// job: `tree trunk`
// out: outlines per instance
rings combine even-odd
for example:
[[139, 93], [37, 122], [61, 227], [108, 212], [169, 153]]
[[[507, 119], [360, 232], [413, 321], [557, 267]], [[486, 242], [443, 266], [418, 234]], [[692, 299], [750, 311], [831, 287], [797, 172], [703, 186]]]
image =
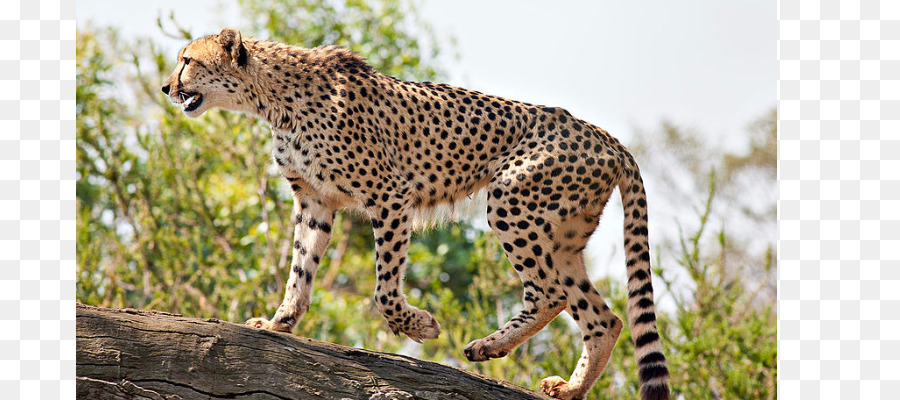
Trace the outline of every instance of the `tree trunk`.
[[444, 365], [402, 356], [346, 347], [287, 334], [260, 330], [213, 319], [195, 319], [161, 312], [100, 308], [78, 304], [76, 308], [76, 356], [77, 394], [79, 399], [140, 399], [144, 400], [207, 399], [493, 399], [546, 399], [541, 395], [507, 383]]

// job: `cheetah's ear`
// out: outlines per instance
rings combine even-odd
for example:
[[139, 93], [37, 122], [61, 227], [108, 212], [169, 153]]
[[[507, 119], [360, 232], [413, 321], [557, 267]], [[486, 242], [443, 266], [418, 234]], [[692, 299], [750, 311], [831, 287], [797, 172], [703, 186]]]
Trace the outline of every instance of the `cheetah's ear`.
[[220, 43], [231, 58], [238, 66], [245, 66], [247, 63], [248, 55], [246, 47], [243, 45], [240, 31], [235, 28], [226, 28], [221, 31], [218, 38]]

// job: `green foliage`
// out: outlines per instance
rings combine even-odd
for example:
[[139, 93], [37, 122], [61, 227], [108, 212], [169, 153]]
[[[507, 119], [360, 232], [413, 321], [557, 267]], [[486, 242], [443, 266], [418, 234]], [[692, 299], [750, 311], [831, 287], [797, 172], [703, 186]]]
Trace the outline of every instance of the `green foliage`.
[[[703, 253], [711, 250], [701, 246], [701, 238], [708, 227], [711, 206], [715, 196], [715, 175], [711, 174], [708, 194], [697, 230], [681, 240], [680, 266], [686, 270], [694, 284], [694, 290], [689, 298], [677, 297], [678, 310], [673, 321], [663, 325], [671, 363], [685, 367], [673, 373], [673, 391], [688, 398], [717, 398], [774, 399], [776, 395], [776, 320], [773, 301], [761, 307], [748, 307], [755, 299], [761, 286], [754, 292], [746, 291], [740, 279], [732, 278], [725, 268], [728, 252], [725, 230], [715, 232], [718, 251], [709, 262]], [[763, 266], [765, 274], [772, 274], [771, 263]], [[660, 268], [656, 274], [664, 276]]]
[[319, 0], [289, 0], [276, 2], [257, 0], [237, 0], [249, 22], [247, 29], [260, 37], [310, 47], [327, 44], [344, 46], [364, 56], [378, 71], [405, 80], [431, 80], [440, 75], [439, 70], [428, 62], [441, 53], [442, 49], [430, 25], [419, 17], [414, 2], [398, 0], [343, 0], [339, 1]]
[[[160, 83], [173, 67], [175, 51], [145, 40], [122, 41], [114, 31], [82, 26], [77, 36], [77, 152], [78, 264], [77, 299], [83, 303], [113, 307], [153, 308], [195, 317], [215, 317], [239, 323], [251, 317], [272, 315], [282, 299], [293, 237], [289, 221], [292, 198], [277, 170], [271, 165], [269, 128], [248, 117], [214, 110], [195, 120], [187, 119], [158, 92]], [[421, 346], [391, 334], [372, 301], [375, 272], [371, 226], [358, 216], [340, 213], [335, 223], [332, 243], [320, 266], [309, 312], [294, 332], [307, 337], [388, 352], [402, 352], [476, 371], [534, 389], [544, 376], [568, 376], [581, 353], [580, 334], [566, 313], [505, 358], [483, 363], [468, 363], [461, 353], [466, 343], [490, 333], [521, 309], [522, 286], [492, 233], [473, 228], [470, 223], [451, 224], [416, 234], [410, 249], [406, 286], [412, 304], [431, 311], [442, 325], [442, 336]], [[723, 228], [710, 245], [707, 215], [719, 192], [711, 190], [698, 215], [700, 229], [685, 237], [680, 248], [664, 249], [677, 264], [657, 268], [657, 287], [683, 293], [667, 279], [672, 270], [685, 271], [692, 291], [675, 297], [675, 310], [660, 313], [659, 322], [673, 377], [672, 390], [686, 398], [774, 398], [775, 389], [775, 317], [771, 304], [761, 306], [738, 273], [725, 262], [742, 243], [729, 243]], [[443, 50], [409, 2], [396, 0], [362, 1], [290, 1], [270, 4], [256, 0], [240, 0], [247, 26], [238, 26], [249, 36], [266, 37], [303, 45], [342, 44], [360, 53], [381, 71], [405, 79], [438, 79], [443, 73], [433, 62]], [[607, 370], [591, 393], [590, 398], [634, 398], [638, 385], [629, 330], [625, 329]], [[624, 317], [627, 294], [624, 283], [603, 280], [596, 284], [617, 314]], [[768, 157], [733, 157], [728, 165], [768, 167]], [[768, 154], [775, 142], [758, 139], [758, 154]], [[191, 33], [177, 26], [175, 36], [190, 37]], [[772, 263], [758, 269], [772, 273]]]

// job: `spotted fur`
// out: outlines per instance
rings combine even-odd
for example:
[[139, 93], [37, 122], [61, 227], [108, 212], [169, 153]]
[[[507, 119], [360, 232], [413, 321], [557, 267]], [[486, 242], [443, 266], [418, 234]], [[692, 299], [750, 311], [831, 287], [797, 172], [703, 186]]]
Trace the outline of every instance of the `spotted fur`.
[[418, 341], [438, 337], [441, 328], [431, 314], [409, 305], [402, 287], [413, 217], [423, 210], [454, 203], [482, 189], [487, 191], [487, 219], [524, 285], [524, 308], [495, 333], [467, 344], [463, 354], [474, 362], [503, 356], [543, 328], [563, 310], [571, 314], [583, 334], [584, 351], [568, 382], [556, 376], [541, 381], [543, 392], [558, 399], [583, 399], [607, 364], [623, 323], [609, 308], [589, 279], [584, 266], [584, 249], [614, 188], [619, 187], [625, 209], [625, 242], [628, 277], [628, 320], [633, 333], [642, 399], [669, 399], [668, 372], [657, 332], [650, 272], [646, 197], [637, 164], [623, 146], [607, 132], [558, 108], [532, 105], [443, 84], [406, 82], [378, 73], [356, 54], [338, 47], [303, 48], [276, 42], [245, 38], [235, 29], [224, 29], [222, 33], [197, 39], [181, 50], [175, 71], [166, 81], [162, 90], [192, 118], [213, 107], [243, 112], [266, 120], [272, 127], [274, 159], [293, 190], [294, 247], [285, 298], [272, 320], [253, 318], [246, 323], [262, 329], [290, 332], [309, 307], [313, 278], [330, 239], [335, 211], [344, 208], [361, 211], [370, 217], [376, 240], [377, 282], [374, 298], [390, 329]]

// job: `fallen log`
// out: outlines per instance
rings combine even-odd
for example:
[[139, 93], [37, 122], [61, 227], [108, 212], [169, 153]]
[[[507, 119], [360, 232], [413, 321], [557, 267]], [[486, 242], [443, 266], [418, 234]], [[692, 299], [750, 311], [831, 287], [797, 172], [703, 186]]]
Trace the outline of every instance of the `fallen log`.
[[164, 312], [101, 308], [77, 304], [76, 309], [76, 390], [78, 399], [139, 399], [143, 400], [212, 399], [355, 399], [378, 400], [409, 399], [547, 399], [543, 395], [497, 380], [441, 364], [408, 357], [347, 347], [282, 333], [260, 330], [214, 319], [189, 318]]

